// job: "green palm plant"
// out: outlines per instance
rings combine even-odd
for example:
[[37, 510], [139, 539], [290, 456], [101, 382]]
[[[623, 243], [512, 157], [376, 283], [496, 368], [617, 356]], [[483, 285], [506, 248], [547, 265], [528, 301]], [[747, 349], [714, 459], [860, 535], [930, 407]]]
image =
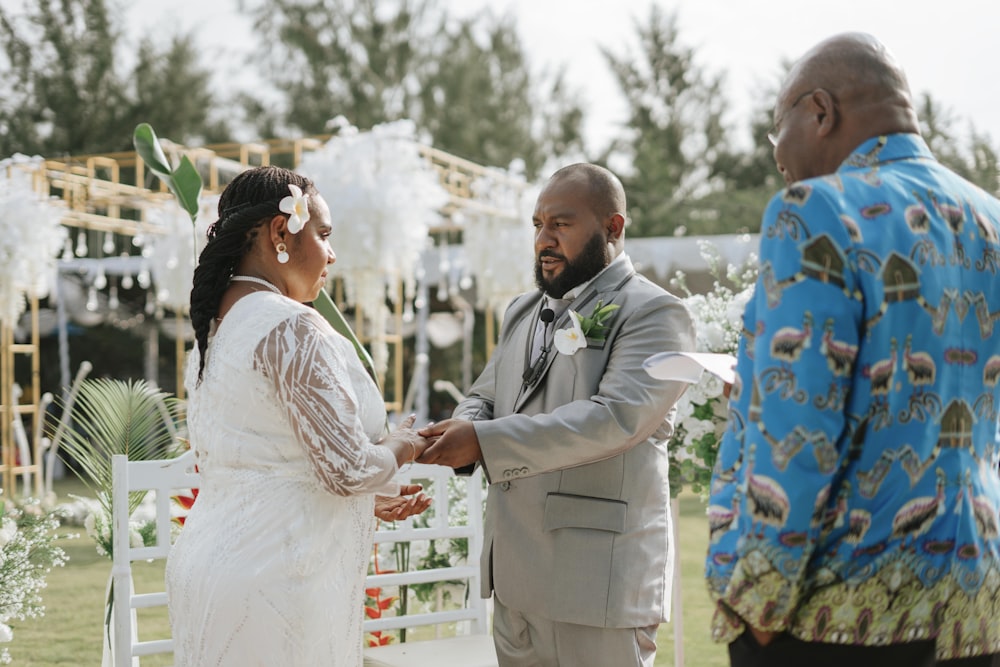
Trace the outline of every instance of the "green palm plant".
[[[179, 454], [179, 443], [176, 434], [177, 425], [181, 420], [181, 402], [171, 395], [161, 391], [143, 381], [104, 379], [87, 379], [80, 386], [79, 393], [70, 415], [64, 415], [63, 419], [72, 419], [75, 428], [66, 430], [61, 447], [63, 454], [71, 456], [80, 466], [79, 477], [96, 496], [106, 517], [110, 517], [112, 509], [112, 455], [125, 454], [132, 460], [150, 460], [171, 458]], [[134, 492], [129, 494], [129, 514], [134, 513], [146, 492]]]

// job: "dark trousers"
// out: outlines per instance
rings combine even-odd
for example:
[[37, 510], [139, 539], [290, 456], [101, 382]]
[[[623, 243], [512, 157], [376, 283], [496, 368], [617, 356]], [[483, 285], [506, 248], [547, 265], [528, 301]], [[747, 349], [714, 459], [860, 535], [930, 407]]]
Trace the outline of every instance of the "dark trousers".
[[765, 647], [760, 646], [749, 631], [729, 645], [731, 667], [1000, 667], [1000, 654], [941, 661], [935, 659], [935, 644], [932, 640], [887, 646], [859, 646], [806, 642], [783, 633]]

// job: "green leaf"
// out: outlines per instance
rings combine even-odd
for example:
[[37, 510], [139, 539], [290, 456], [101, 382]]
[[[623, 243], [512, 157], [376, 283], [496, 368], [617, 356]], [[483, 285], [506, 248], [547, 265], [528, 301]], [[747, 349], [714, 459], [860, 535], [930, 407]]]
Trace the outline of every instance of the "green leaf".
[[136, 126], [133, 136], [133, 144], [137, 152], [150, 169], [158, 176], [169, 184], [171, 179], [172, 171], [152, 127], [147, 123], [142, 123]]
[[614, 311], [620, 308], [620, 305], [616, 304], [610, 304], [601, 308], [599, 303], [598, 307], [595, 311], [594, 315], [602, 320], [606, 318], [611, 315]]
[[[81, 468], [80, 479], [94, 492], [109, 518], [112, 505], [112, 488], [111, 457], [116, 454], [127, 454], [130, 460], [146, 460], [170, 458], [177, 454], [177, 444], [173, 436], [175, 425], [179, 420], [179, 403], [176, 398], [158, 390], [143, 381], [126, 381], [107, 379], [88, 379], [81, 383], [79, 393], [70, 415], [74, 428], [66, 429], [60, 450], [74, 459]], [[133, 493], [129, 499], [130, 514], [138, 507], [145, 493]]]
[[163, 181], [175, 196], [179, 204], [189, 215], [193, 222], [197, 219], [198, 201], [202, 187], [202, 180], [194, 165], [187, 156], [183, 156], [176, 170], [171, 169], [153, 128], [147, 123], [141, 123], [135, 129], [133, 136], [133, 143], [139, 156], [146, 162], [152, 172]]
[[173, 178], [168, 183], [182, 208], [187, 211], [193, 222], [197, 218], [199, 203], [199, 198], [202, 187], [202, 178], [189, 158], [185, 154], [182, 158], [178, 167], [173, 173]]
[[349, 340], [353, 345], [363, 365], [369, 370], [377, 385], [379, 384], [378, 376], [372, 359], [368, 352], [360, 342], [341, 312], [325, 290], [321, 289], [317, 298], [313, 301], [313, 305], [316, 309], [331, 325], [335, 330]]

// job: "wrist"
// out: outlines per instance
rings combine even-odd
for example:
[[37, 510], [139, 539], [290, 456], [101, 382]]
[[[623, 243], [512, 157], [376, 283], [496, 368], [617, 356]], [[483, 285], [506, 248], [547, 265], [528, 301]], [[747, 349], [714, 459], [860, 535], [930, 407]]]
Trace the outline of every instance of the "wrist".
[[415, 461], [417, 454], [415, 446], [412, 442], [405, 440], [400, 443], [401, 446], [396, 450], [397, 467], [401, 470], [403, 470]]

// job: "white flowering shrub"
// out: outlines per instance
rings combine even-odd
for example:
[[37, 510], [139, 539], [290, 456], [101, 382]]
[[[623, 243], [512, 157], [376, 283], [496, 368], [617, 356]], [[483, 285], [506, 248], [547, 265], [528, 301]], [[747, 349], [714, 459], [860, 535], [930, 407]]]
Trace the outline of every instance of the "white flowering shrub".
[[[71, 496], [75, 500], [74, 505], [81, 509], [74, 510], [84, 515], [83, 526], [88, 536], [94, 540], [98, 554], [109, 558], [113, 557], [113, 528], [111, 516], [107, 513], [102, 503], [95, 499], [76, 496]], [[132, 548], [156, 545], [155, 508], [152, 495], [147, 495], [129, 521], [129, 543]], [[175, 539], [182, 523], [176, 521], [172, 529], [172, 538]]]
[[[60, 524], [57, 513], [43, 511], [36, 501], [29, 501], [22, 505], [9, 504], [0, 506], [0, 613], [0, 643], [9, 643], [13, 638], [13, 630], [9, 624], [10, 620], [23, 620], [45, 616], [40, 592], [46, 585], [45, 578], [52, 568], [64, 565], [67, 559], [64, 551], [54, 543], [57, 538], [55, 532]], [[0, 649], [0, 664], [8, 664], [12, 660], [7, 647]]]
[[[672, 494], [676, 496], [685, 485], [705, 497], [728, 414], [728, 402], [724, 394], [724, 384], [718, 377], [706, 372], [698, 383], [690, 386], [678, 401], [674, 432], [668, 444], [670, 455], [670, 481]], [[735, 355], [742, 332], [742, 316], [753, 291], [757, 273], [757, 257], [751, 256], [743, 267], [726, 266], [724, 273], [718, 251], [710, 242], [702, 241], [699, 245], [701, 255], [706, 261], [715, 280], [711, 291], [706, 294], [693, 294], [687, 287], [685, 275], [678, 271], [671, 284], [687, 296], [683, 299], [693, 319], [696, 335], [696, 351]]]

